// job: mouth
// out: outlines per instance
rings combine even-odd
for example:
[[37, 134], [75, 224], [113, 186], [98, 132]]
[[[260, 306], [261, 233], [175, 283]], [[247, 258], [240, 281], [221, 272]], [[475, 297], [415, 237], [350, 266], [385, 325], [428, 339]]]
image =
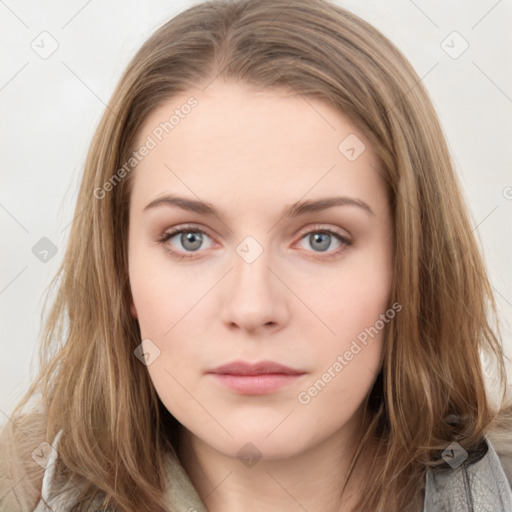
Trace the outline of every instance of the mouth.
[[218, 367], [206, 373], [210, 375], [219, 383], [225, 387], [240, 394], [257, 395], [273, 393], [296, 382], [299, 378], [306, 374], [306, 372], [271, 361], [264, 361], [256, 363], [249, 363], [242, 361], [236, 361]]

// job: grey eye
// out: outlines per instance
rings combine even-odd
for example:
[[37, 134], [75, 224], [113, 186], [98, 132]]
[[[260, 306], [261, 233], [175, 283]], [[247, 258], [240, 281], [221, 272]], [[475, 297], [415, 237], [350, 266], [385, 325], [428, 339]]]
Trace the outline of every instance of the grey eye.
[[310, 234], [308, 240], [311, 247], [318, 250], [322, 252], [328, 249], [331, 243], [332, 239], [332, 235], [328, 233], [317, 232]]
[[330, 235], [323, 233], [316, 233], [309, 236], [310, 245], [314, 248], [318, 249], [322, 251], [326, 250], [330, 244]]
[[182, 244], [183, 248], [187, 250], [194, 251], [198, 250], [201, 246], [203, 241], [203, 237], [201, 233], [192, 231], [183, 231], [180, 236], [180, 243]]

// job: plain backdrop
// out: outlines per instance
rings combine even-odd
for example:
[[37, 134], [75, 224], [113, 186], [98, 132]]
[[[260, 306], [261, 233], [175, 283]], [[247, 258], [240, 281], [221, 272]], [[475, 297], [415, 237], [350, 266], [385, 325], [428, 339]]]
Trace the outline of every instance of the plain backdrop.
[[[57, 269], [64, 252], [86, 152], [94, 131], [117, 82], [128, 62], [146, 38], [168, 19], [196, 2], [152, 0], [67, 1], [0, 0], [0, 126], [1, 178], [0, 201], [1, 252], [0, 277], [1, 346], [0, 375], [0, 423], [6, 421], [14, 404], [36, 373], [43, 293]], [[418, 0], [358, 1], [336, 1], [373, 24], [395, 43], [411, 62], [427, 88], [440, 117], [472, 213], [474, 230], [483, 248], [499, 309], [506, 352], [512, 355], [512, 172], [512, 4], [511, 0], [446, 1]], [[42, 259], [36, 255], [40, 246], [50, 247], [48, 240], [56, 247]]]

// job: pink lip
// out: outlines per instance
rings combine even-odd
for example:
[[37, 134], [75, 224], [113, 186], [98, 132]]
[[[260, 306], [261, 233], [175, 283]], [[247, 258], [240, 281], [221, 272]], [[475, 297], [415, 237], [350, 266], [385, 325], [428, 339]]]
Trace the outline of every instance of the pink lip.
[[240, 361], [235, 361], [206, 372], [212, 374], [215, 379], [226, 387], [243, 394], [264, 394], [276, 391], [292, 383], [299, 377], [306, 373], [271, 361], [263, 361], [253, 364]]
[[251, 375], [274, 374], [276, 373], [293, 375], [306, 373], [305, 372], [288, 367], [272, 361], [262, 361], [255, 363], [249, 363], [242, 361], [236, 361], [220, 366], [206, 373], [241, 375]]

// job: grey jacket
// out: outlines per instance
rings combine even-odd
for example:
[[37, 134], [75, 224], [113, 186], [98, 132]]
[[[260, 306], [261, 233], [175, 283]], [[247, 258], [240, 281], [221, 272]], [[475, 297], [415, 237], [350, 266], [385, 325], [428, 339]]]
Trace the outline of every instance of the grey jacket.
[[[486, 439], [487, 449], [478, 459], [468, 458], [466, 452], [459, 447], [450, 445], [443, 453], [443, 457], [448, 463], [446, 470], [427, 470], [424, 506], [423, 512], [512, 512], [512, 470], [509, 460], [503, 465], [490, 440]], [[201, 500], [191, 481], [180, 462], [173, 454], [169, 454], [166, 464], [167, 476], [166, 498], [170, 512], [207, 512], [207, 508]], [[54, 463], [58, 452], [53, 450], [47, 462], [42, 485], [42, 498], [33, 512], [64, 512], [68, 510], [69, 497], [63, 496], [59, 500], [49, 501], [48, 497], [52, 484]], [[61, 431], [51, 445], [56, 449]], [[47, 500], [52, 509], [49, 509], [43, 504], [43, 499]], [[506, 456], [510, 456], [509, 451]]]

